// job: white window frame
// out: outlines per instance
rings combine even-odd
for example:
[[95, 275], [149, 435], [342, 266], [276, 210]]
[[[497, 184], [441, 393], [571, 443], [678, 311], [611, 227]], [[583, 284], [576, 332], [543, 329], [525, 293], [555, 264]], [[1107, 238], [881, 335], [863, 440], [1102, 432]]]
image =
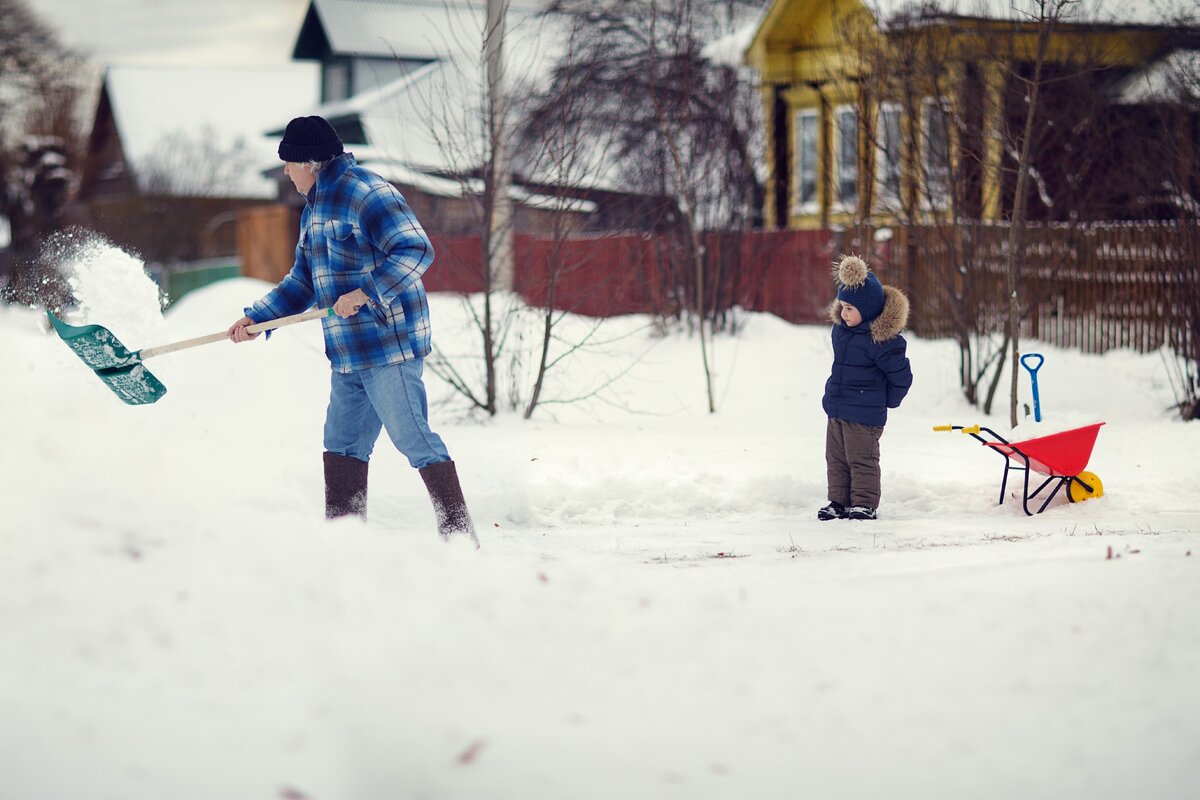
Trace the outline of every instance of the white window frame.
[[[879, 206], [884, 209], [893, 210], [900, 208], [903, 182], [903, 108], [898, 102], [882, 102], [879, 107], [876, 142], [876, 181], [879, 188], [877, 195]], [[894, 118], [895, 131], [895, 142], [889, 141], [889, 117]], [[888, 187], [890, 176], [895, 176], [895, 188]]]
[[[833, 109], [834, 141], [834, 173], [832, 182], [835, 196], [835, 206], [837, 210], [850, 212], [857, 208], [859, 197], [858, 177], [859, 173], [859, 118], [857, 106], [851, 105], [839, 105]], [[846, 190], [843, 171], [851, 173], [850, 190]], [[853, 123], [848, 132], [844, 126], [844, 120], [846, 116], [852, 117]], [[847, 163], [847, 145], [852, 150], [852, 156], [849, 161], [850, 170], [843, 169]]]
[[[925, 97], [922, 103], [922, 165], [924, 190], [921, 194], [922, 203], [936, 209], [947, 208], [952, 188], [950, 181], [952, 150], [952, 141], [951, 114], [949, 102], [943, 97]], [[945, 150], [945, 165], [939, 168], [940, 176], [935, 175], [932, 131], [933, 111], [936, 107], [944, 120]], [[940, 181], [941, 193], [934, 191], [938, 187], [935, 181]]]
[[[796, 126], [794, 140], [795, 144], [792, 213], [801, 214], [812, 214], [820, 210], [820, 114], [818, 109], [807, 108], [799, 110], [795, 115]], [[804, 157], [804, 134], [806, 121], [812, 121], [811, 129], [812, 133], [811, 165], [806, 163]], [[803, 195], [805, 169], [811, 170], [812, 182], [812, 195], [806, 199]]]

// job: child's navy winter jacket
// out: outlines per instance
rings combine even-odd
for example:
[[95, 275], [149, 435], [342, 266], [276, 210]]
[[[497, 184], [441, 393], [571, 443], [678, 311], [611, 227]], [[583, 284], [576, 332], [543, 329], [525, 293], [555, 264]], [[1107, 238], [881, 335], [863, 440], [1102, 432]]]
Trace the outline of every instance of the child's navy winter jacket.
[[870, 426], [884, 426], [887, 418], [887, 409], [898, 407], [912, 385], [911, 367], [906, 354], [907, 343], [900, 332], [907, 323], [908, 301], [902, 292], [892, 287], [884, 286], [885, 299], [883, 310], [875, 319], [850, 328], [841, 319], [841, 302], [836, 300], [831, 308], [833, 355], [833, 366], [825, 388], [823, 407], [828, 416]]

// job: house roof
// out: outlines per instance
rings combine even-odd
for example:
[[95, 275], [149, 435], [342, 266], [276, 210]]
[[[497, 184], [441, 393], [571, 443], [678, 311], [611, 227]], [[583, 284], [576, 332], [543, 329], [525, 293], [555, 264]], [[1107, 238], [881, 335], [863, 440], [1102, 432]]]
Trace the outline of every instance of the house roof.
[[[919, 9], [926, 13], [939, 12], [948, 16], [970, 17], [992, 19], [1028, 20], [1039, 4], [1033, 0], [863, 0], [863, 4], [879, 18], [885, 19], [906, 10]], [[1122, 24], [1159, 25], [1166, 23], [1163, 0], [1087, 0], [1067, 8], [1063, 21]]]
[[765, 16], [767, 9], [765, 4], [760, 11], [731, 32], [713, 41], [704, 47], [702, 52], [704, 56], [710, 59], [715, 63], [730, 66], [737, 66], [744, 63], [744, 56]]
[[1116, 102], [1126, 105], [1149, 104], [1164, 102], [1173, 103], [1185, 96], [1196, 98], [1200, 87], [1196, 86], [1196, 76], [1200, 74], [1200, 49], [1183, 49], [1171, 52], [1122, 79], [1113, 89], [1112, 94]]
[[[476, 173], [484, 159], [484, 129], [482, 52], [486, 12], [483, 2], [408, 0], [313, 0], [308, 18], [298, 38], [296, 52], [305, 53], [305, 38], [315, 41], [326, 35], [329, 48], [325, 56], [372, 55], [413, 60], [430, 57], [434, 60], [390, 82], [347, 99], [316, 105], [302, 113], [318, 114], [334, 122], [359, 122], [369, 145], [352, 147], [357, 158], [388, 177], [396, 174], [421, 172], [435, 179], [430, 187], [440, 193], [451, 191], [436, 176]], [[529, 95], [523, 90], [546, 81], [567, 40], [563, 18], [539, 13], [543, 1], [528, 0], [511, 3], [505, 38], [506, 82], [514, 99]], [[588, 188], [613, 188], [616, 184], [589, 169]], [[281, 116], [271, 130], [280, 131], [287, 119]], [[406, 32], [393, 44], [390, 31]], [[326, 29], [326, 19], [338, 18]]]
[[237, 152], [247, 168], [238, 171], [238, 177], [232, 185], [204, 186], [203, 165], [198, 165], [195, 176], [179, 175], [181, 181], [194, 177], [199, 183], [184, 193], [238, 197], [272, 197], [276, 192], [275, 184], [262, 176], [258, 168], [277, 161], [277, 141], [262, 135], [273, 121], [301, 113], [316, 101], [319, 83], [318, 69], [312, 64], [292, 64], [269, 67], [110, 66], [105, 73], [102, 86], [110, 102], [125, 159], [139, 183], [173, 141], [195, 142], [199, 137], [215, 152]]
[[[878, 22], [886, 22], [906, 12], [916, 12], [927, 18], [949, 18], [1030, 21], [1038, 0], [769, 0], [763, 10], [761, 23], [754, 35], [751, 44], [761, 45], [774, 34], [790, 39], [794, 37], [796, 29], [803, 28], [822, 8], [843, 16], [857, 8], [869, 11]], [[1169, 15], [1174, 9], [1180, 19], [1185, 18], [1190, 0], [1086, 0], [1067, 8], [1062, 22], [1077, 24], [1131, 26], [1166, 26], [1176, 23]]]
[[[339, 55], [428, 60], [445, 58], [478, 42], [485, 11], [485, 0], [312, 0], [293, 51], [293, 59], [319, 59], [331, 52]], [[520, 15], [539, 10], [546, 4], [535, 0], [509, 0], [509, 13]]]

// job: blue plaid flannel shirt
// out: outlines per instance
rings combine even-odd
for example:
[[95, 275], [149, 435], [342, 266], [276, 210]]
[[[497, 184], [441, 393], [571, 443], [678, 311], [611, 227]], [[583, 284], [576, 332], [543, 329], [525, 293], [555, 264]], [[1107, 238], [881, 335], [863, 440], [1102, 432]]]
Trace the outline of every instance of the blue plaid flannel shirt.
[[384, 179], [357, 165], [353, 155], [345, 152], [321, 170], [303, 213], [293, 268], [277, 287], [244, 311], [255, 323], [302, 312], [315, 305], [322, 308], [332, 306], [340, 296], [361, 288], [370, 300], [366, 307], [347, 319], [336, 316], [323, 318], [326, 353], [336, 371], [346, 373], [428, 356], [432, 348], [428, 303], [421, 276], [434, 260], [432, 245], [401, 193]]

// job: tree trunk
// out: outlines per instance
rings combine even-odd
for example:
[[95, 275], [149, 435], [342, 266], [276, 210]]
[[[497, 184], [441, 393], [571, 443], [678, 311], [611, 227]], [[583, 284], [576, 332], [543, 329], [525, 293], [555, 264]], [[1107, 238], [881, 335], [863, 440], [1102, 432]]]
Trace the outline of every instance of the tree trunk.
[[1012, 346], [1010, 408], [1010, 424], [1014, 429], [1018, 424], [1018, 387], [1020, 368], [1020, 301], [1019, 294], [1023, 239], [1031, 153], [1038, 98], [1046, 51], [1052, 30], [1057, 18], [1053, 0], [1043, 0], [1040, 7], [1037, 54], [1032, 80], [1027, 83], [1027, 107], [1018, 166], [1018, 173], [1013, 212], [1009, 229], [1007, 282], [1008, 300], [1008, 335]]

